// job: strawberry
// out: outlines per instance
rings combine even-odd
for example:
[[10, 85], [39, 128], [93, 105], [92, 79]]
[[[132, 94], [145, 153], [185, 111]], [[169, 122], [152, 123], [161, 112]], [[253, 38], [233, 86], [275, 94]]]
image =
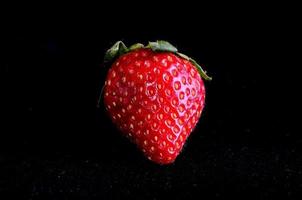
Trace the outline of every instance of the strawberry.
[[166, 164], [173, 163], [180, 152], [186, 140], [196, 125], [200, 117], [204, 107], [205, 97], [205, 88], [204, 83], [201, 77], [207, 80], [211, 79], [194, 60], [178, 52], [176, 48], [169, 43], [164, 41], [150, 42], [148, 46], [144, 46], [141, 44], [136, 44], [128, 48], [119, 40], [112, 48], [108, 50], [105, 56], [106, 61], [114, 61], [108, 72], [103, 92], [104, 103], [111, 119], [121, 131], [126, 136], [137, 145], [148, 159], [160, 164]]

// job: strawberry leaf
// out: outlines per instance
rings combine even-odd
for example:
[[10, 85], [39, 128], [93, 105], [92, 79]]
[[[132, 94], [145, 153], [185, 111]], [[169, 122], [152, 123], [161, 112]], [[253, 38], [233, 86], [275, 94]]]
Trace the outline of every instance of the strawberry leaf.
[[127, 52], [128, 52], [128, 48], [126, 46], [122, 41], [120, 41], [116, 42], [110, 49], [108, 49], [105, 55], [104, 60], [105, 62], [109, 62], [113, 60], [114, 58], [123, 54]]
[[211, 81], [212, 79], [213, 78], [209, 77], [199, 64], [194, 60], [191, 58], [189, 60], [197, 69], [202, 78], [203, 78], [208, 81]]
[[185, 59], [189, 61], [195, 66], [202, 78], [203, 78], [208, 81], [212, 80], [213, 79], [206, 74], [206, 73], [198, 63], [193, 59], [181, 53], [177, 52], [176, 55], [180, 56], [180, 57]]
[[144, 45], [140, 43], [135, 43], [137, 44], [134, 44], [129, 47], [129, 51], [132, 51], [137, 49], [144, 48]]
[[149, 42], [148, 46], [147, 47], [147, 48], [151, 48], [154, 51], [164, 51], [176, 53], [178, 51], [176, 47], [173, 46], [173, 45], [166, 41], [160, 40], [159, 40], [155, 42]]
[[191, 59], [187, 56], [179, 52], [176, 53], [176, 54], [181, 57], [187, 60], [189, 60]]

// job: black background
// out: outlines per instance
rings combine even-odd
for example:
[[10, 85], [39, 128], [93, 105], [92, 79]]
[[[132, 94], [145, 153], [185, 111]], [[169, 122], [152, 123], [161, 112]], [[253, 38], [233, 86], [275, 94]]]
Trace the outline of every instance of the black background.
[[[265, 199], [277, 195], [284, 198], [300, 195], [302, 188], [302, 158], [300, 151], [302, 145], [300, 107], [297, 107], [299, 87], [294, 71], [298, 66], [293, 59], [299, 54], [295, 51], [297, 31], [294, 13], [284, 13], [284, 8], [272, 13], [268, 9], [222, 13], [218, 12], [204, 13], [202, 8], [197, 12], [191, 8], [184, 7], [167, 15], [146, 17], [135, 12], [130, 15], [101, 15], [85, 20], [81, 17], [53, 20], [52, 18], [35, 23], [27, 23], [32, 20], [24, 20], [5, 29], [1, 47], [3, 51], [1, 60], [4, 73], [4, 87], [2, 108], [4, 115], [0, 160], [0, 193], [4, 195], [19, 196], [23, 199], [45, 199], [103, 198], [107, 199], [123, 197], [135, 198], [160, 199], [165, 195], [178, 199], [207, 196], [212, 197], [241, 196]], [[116, 40], [122, 40], [128, 45], [138, 42], [146, 43], [158, 39], [168, 40], [184, 53], [204, 64], [213, 81], [206, 83], [207, 96], [205, 109], [195, 130], [191, 135], [183, 151], [174, 164], [167, 166], [160, 166], [150, 162], [112, 126], [103, 109], [96, 109], [96, 101], [106, 73], [106, 67], [102, 65], [103, 54]], [[100, 6], [100, 13], [107, 9]], [[181, 13], [182, 9], [191, 11]]]

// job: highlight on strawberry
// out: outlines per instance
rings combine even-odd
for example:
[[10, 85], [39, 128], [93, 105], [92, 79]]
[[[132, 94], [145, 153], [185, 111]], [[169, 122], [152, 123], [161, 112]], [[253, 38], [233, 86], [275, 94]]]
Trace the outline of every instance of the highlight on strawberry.
[[145, 46], [139, 43], [133, 45], [128, 48], [122, 41], [118, 41], [107, 51], [104, 59], [106, 63], [112, 64], [108, 72], [101, 96], [107, 111], [113, 123], [120, 129], [122, 133], [138, 146], [138, 147], [148, 159], [159, 164], [166, 164], [173, 163], [181, 151], [184, 144], [199, 120], [205, 104], [205, 88], [203, 80], [212, 80], [197, 62], [191, 58], [183, 54], [178, 52], [177, 48], [165, 41], [150, 42]]

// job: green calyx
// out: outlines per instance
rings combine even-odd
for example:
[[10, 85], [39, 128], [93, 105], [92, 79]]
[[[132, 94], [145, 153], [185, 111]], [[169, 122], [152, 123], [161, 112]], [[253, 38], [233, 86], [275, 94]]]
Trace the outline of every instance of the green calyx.
[[121, 41], [116, 42], [110, 49], [108, 49], [105, 55], [104, 60], [105, 62], [109, 62], [122, 55], [131, 51], [142, 48], [151, 49], [153, 50], [151, 51], [164, 52], [169, 52], [173, 53], [178, 56], [191, 62], [197, 69], [202, 78], [206, 80], [211, 80], [213, 79], [206, 74], [206, 73], [198, 63], [193, 59], [183, 54], [178, 52], [177, 48], [173, 46], [173, 45], [166, 41], [160, 40], [159, 40], [155, 42], [149, 42], [147, 46], [142, 45], [144, 44], [138, 43], [130, 46], [129, 48]]

